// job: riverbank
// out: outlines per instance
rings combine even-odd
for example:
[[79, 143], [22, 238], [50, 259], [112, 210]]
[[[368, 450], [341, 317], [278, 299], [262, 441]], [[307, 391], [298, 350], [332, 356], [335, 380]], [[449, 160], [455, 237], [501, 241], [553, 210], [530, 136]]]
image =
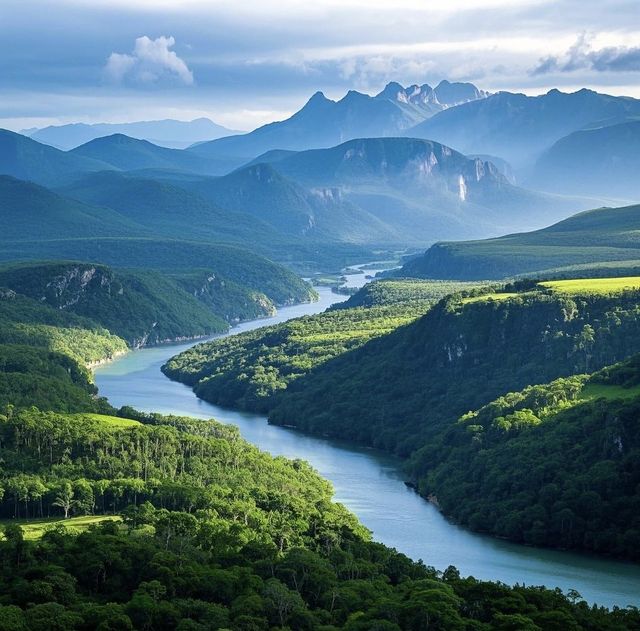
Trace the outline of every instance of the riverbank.
[[[589, 602], [608, 606], [638, 604], [640, 591], [640, 568], [629, 564], [572, 553], [526, 547], [470, 532], [448, 521], [437, 509], [406, 486], [401, 462], [392, 457], [345, 442], [314, 437], [297, 431], [267, 424], [265, 416], [224, 409], [199, 400], [187, 386], [168, 380], [159, 369], [170, 357], [194, 345], [184, 344], [134, 351], [96, 371], [96, 380], [101, 394], [115, 406], [129, 405], [142, 410], [210, 418], [238, 426], [244, 438], [274, 455], [307, 460], [334, 485], [337, 500], [345, 504], [373, 533], [374, 538], [416, 559], [443, 570], [449, 565], [456, 565], [462, 574], [486, 580], [498, 580], [508, 584], [543, 585], [577, 590]], [[348, 297], [334, 294], [328, 288], [319, 288], [320, 300], [316, 303], [283, 308], [276, 317], [242, 324], [231, 330], [233, 334], [325, 310], [332, 303], [343, 301]]]

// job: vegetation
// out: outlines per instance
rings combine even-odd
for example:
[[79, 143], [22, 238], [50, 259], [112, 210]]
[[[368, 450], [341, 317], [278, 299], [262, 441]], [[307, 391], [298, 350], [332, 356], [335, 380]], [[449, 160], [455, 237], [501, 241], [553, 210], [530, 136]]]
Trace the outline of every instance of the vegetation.
[[[29, 519], [24, 530], [19, 519], [5, 525], [0, 547], [0, 623], [4, 629], [79, 631], [86, 629], [203, 629], [398, 630], [445, 629], [614, 630], [640, 628], [637, 609], [609, 611], [586, 605], [577, 595], [531, 587], [511, 587], [461, 578], [453, 567], [441, 573], [369, 540], [369, 535], [343, 507], [331, 501], [331, 487], [303, 462], [270, 457], [243, 441], [234, 428], [207, 421], [121, 411], [122, 416], [135, 416], [139, 423], [122, 427], [96, 418], [7, 409], [0, 419], [0, 452], [6, 464], [2, 471], [0, 513]], [[44, 528], [39, 516], [49, 513], [62, 522]], [[112, 519], [113, 512], [122, 516], [122, 522]]]
[[639, 561], [640, 511], [640, 441], [640, 355], [589, 376], [576, 376], [506, 394], [475, 411], [465, 414], [438, 437], [413, 455], [410, 468], [422, 494], [434, 496], [444, 512], [472, 528], [528, 544], [582, 549], [619, 556]]
[[[385, 333], [323, 355], [310, 342], [333, 337], [332, 314], [343, 314], [341, 339], [349, 339], [381, 309], [397, 315], [412, 307], [407, 305], [339, 310], [231, 339], [200, 346], [169, 361], [165, 372], [193, 386], [199, 396], [217, 403], [268, 412], [270, 421], [389, 450], [412, 458], [412, 475], [424, 495], [436, 495], [445, 511], [471, 527], [530, 543], [579, 548], [633, 558], [635, 503], [628, 502], [629, 512], [618, 508], [637, 492], [635, 478], [627, 459], [637, 457], [631, 442], [621, 465], [607, 465], [610, 484], [616, 485], [619, 494], [604, 503], [621, 517], [609, 520], [607, 529], [594, 520], [569, 540], [558, 536], [551, 526], [547, 536], [529, 534], [536, 521], [545, 521], [526, 508], [537, 502], [523, 491], [524, 487], [537, 493], [540, 481], [558, 484], [567, 469], [567, 493], [586, 490], [590, 470], [599, 471], [608, 452], [602, 445], [612, 426], [601, 419], [603, 413], [625, 417], [621, 406], [634, 406], [634, 391], [608, 385], [606, 393], [594, 378], [583, 388], [585, 378], [571, 376], [602, 368], [640, 351], [640, 291], [626, 289], [629, 281], [599, 280], [574, 283], [541, 283], [523, 281], [503, 288], [477, 288], [444, 299], [416, 321], [416, 311], [404, 324], [396, 319]], [[591, 409], [589, 425], [578, 410], [565, 412], [575, 418], [575, 433], [552, 437], [563, 457], [549, 458], [552, 448], [538, 434], [528, 433], [521, 443], [530, 451], [521, 457], [500, 443], [494, 449], [504, 449], [504, 457], [495, 456], [495, 468], [486, 464], [492, 452], [470, 439], [450, 458], [460, 428], [456, 420], [469, 410], [480, 409], [502, 394], [528, 387], [521, 407], [533, 410], [533, 420], [518, 408], [504, 426], [534, 423], [549, 399], [555, 414], [567, 402], [582, 397], [581, 410]], [[510, 532], [499, 519], [502, 512], [521, 511]], [[512, 482], [525, 461], [529, 472], [540, 469], [541, 475]], [[463, 465], [471, 449], [478, 449], [477, 467], [466, 469]], [[545, 519], [553, 521], [564, 506], [561, 502], [555, 512], [545, 505]], [[544, 386], [529, 386], [561, 378], [543, 398]], [[587, 431], [599, 450], [578, 436]], [[508, 458], [511, 464], [504, 475], [497, 473]], [[596, 545], [592, 533], [607, 530]], [[551, 424], [534, 430], [551, 434]], [[567, 448], [572, 439], [580, 457]], [[604, 395], [609, 401], [609, 408], [601, 402]], [[633, 433], [633, 423], [623, 431]], [[356, 324], [358, 313], [365, 318]]]
[[640, 277], [625, 277], [587, 278], [567, 280], [544, 281], [538, 284], [553, 291], [575, 295], [582, 294], [613, 294], [632, 289], [640, 289]]
[[[272, 314], [276, 310], [273, 301], [264, 294], [220, 277], [216, 273], [203, 270], [192, 270], [170, 275], [152, 271], [110, 269], [104, 266], [86, 263], [57, 262], [16, 264], [0, 267], [0, 284], [56, 309], [84, 316], [127, 340], [130, 345], [135, 346], [188, 337], [202, 336], [227, 330], [228, 323]], [[311, 289], [304, 287], [304, 293], [295, 296], [312, 298]]]
[[625, 267], [630, 268], [628, 275], [637, 274], [640, 255], [639, 229], [640, 225], [640, 207], [636, 205], [619, 208], [601, 208], [580, 213], [542, 230], [477, 241], [439, 243], [433, 246], [422, 256], [410, 260], [395, 274], [403, 276], [426, 278], [441, 278], [467, 280], [482, 279], [499, 279], [526, 274], [546, 274], [553, 270], [570, 274], [584, 266], [588, 275], [603, 265], [609, 276], [620, 275], [616, 267], [624, 274]]
[[481, 285], [475, 282], [465, 283], [454, 281], [436, 281], [412, 279], [385, 279], [372, 282], [365, 285], [355, 294], [346, 301], [333, 306], [332, 309], [348, 309], [354, 307], [368, 307], [380, 305], [386, 305], [414, 303], [434, 303], [448, 295]]
[[379, 281], [366, 286], [345, 302], [324, 313], [300, 318], [277, 325], [198, 345], [171, 359], [163, 368], [165, 374], [192, 386], [199, 397], [217, 404], [264, 412], [273, 408], [274, 400], [294, 381], [331, 359], [360, 347], [371, 339], [385, 334], [421, 316], [443, 295], [462, 284], [419, 281]]

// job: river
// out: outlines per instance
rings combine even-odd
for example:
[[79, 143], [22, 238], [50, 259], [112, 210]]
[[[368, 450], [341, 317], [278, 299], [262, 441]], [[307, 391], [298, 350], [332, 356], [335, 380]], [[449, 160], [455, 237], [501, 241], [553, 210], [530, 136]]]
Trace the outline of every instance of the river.
[[[314, 437], [295, 430], [269, 425], [263, 416], [224, 409], [197, 399], [188, 386], [168, 380], [159, 369], [171, 357], [195, 344], [191, 342], [154, 347], [133, 351], [109, 364], [96, 368], [95, 375], [100, 394], [107, 397], [113, 406], [130, 405], [141, 410], [215, 419], [238, 426], [244, 438], [272, 454], [307, 460], [334, 485], [337, 499], [351, 509], [373, 533], [375, 539], [441, 570], [453, 564], [465, 575], [512, 584], [541, 585], [577, 590], [588, 602], [608, 606], [640, 605], [640, 566], [585, 555], [522, 546], [473, 533], [448, 521], [436, 509], [404, 484], [401, 463], [395, 458], [345, 442]], [[348, 298], [333, 293], [327, 288], [319, 288], [319, 302], [282, 308], [275, 317], [239, 324], [228, 334], [234, 334], [305, 315], [321, 312], [331, 304]], [[349, 286], [359, 286], [366, 282], [364, 273], [348, 277]], [[366, 275], [375, 275], [377, 270], [367, 270]]]

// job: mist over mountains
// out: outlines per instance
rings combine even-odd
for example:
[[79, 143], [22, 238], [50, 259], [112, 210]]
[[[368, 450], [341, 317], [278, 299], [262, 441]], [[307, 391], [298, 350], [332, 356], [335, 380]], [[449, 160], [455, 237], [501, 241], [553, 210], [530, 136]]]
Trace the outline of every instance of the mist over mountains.
[[213, 122], [205, 117], [189, 121], [182, 121], [169, 119], [154, 121], [145, 121], [125, 123], [75, 123], [22, 130], [21, 133], [43, 143], [65, 150], [71, 149], [100, 137], [116, 134], [123, 134], [135, 139], [147, 140], [161, 146], [172, 148], [184, 148], [194, 143], [237, 133]]
[[[634, 200], [638, 193], [637, 179], [640, 101], [583, 90], [569, 94], [554, 90], [537, 97], [506, 93], [490, 94], [471, 84], [442, 81], [436, 87], [390, 83], [374, 97], [353, 90], [335, 102], [318, 92], [293, 116], [246, 133], [215, 138], [224, 131], [204, 119], [174, 125], [172, 121], [132, 124], [126, 129], [139, 135], [164, 130], [165, 136], [178, 133], [183, 144], [205, 133], [209, 139], [179, 150], [121, 133], [110, 133], [64, 151], [23, 135], [0, 131], [0, 173], [15, 178], [2, 180], [0, 202], [16, 223], [4, 240], [31, 239], [49, 256], [57, 251], [51, 240], [63, 236], [177, 238], [257, 247], [261, 253], [288, 264], [314, 267], [345, 256], [366, 256], [375, 248], [423, 247], [440, 240], [475, 239], [543, 227], [582, 210]], [[75, 139], [119, 126], [79, 126], [46, 129], [46, 134], [76, 132]], [[28, 222], [37, 218], [38, 230], [29, 230]], [[58, 244], [66, 256], [70, 247]], [[78, 217], [87, 217], [85, 229]]]

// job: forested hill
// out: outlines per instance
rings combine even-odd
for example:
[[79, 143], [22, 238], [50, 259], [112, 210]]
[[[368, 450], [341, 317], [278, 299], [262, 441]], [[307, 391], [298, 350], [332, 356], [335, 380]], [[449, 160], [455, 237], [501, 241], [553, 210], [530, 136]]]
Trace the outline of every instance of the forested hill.
[[[292, 275], [294, 281], [289, 287], [285, 279], [272, 278], [263, 282], [262, 276], [266, 271], [250, 270], [249, 262], [234, 269], [232, 261], [227, 261], [219, 266], [231, 276], [220, 274], [215, 269], [189, 269], [163, 273], [157, 271], [133, 269], [112, 269], [103, 265], [73, 262], [47, 262], [0, 265], [0, 285], [53, 307], [87, 317], [114, 333], [126, 339], [132, 347], [179, 339], [202, 336], [227, 330], [230, 322], [266, 316], [275, 313], [275, 305], [284, 302], [312, 299], [314, 295], [311, 289]], [[257, 289], [264, 284], [269, 296]]]
[[[72, 295], [68, 288], [39, 300], [0, 289], [0, 552], [0, 629], [8, 631], [156, 631], [203, 631], [207, 629], [333, 631], [422, 631], [426, 619], [434, 629], [618, 630], [640, 628], [637, 609], [608, 610], [583, 603], [577, 594], [535, 587], [513, 587], [461, 577], [455, 567], [438, 571], [370, 540], [370, 535], [346, 509], [332, 500], [332, 487], [304, 462], [272, 457], [244, 441], [235, 428], [208, 421], [140, 413], [126, 407], [116, 411], [97, 397], [85, 364], [125, 350], [125, 342], [67, 309], [60, 309]], [[24, 288], [36, 292], [37, 282]], [[330, 314], [339, 317], [355, 309]]]
[[510, 392], [466, 415], [413, 456], [410, 469], [423, 495], [433, 497], [445, 513], [475, 529], [529, 544], [585, 549], [640, 560], [638, 541], [640, 530], [640, 441], [640, 354], [588, 377], [584, 375], [558, 379], [549, 384], [530, 386], [519, 392]]
[[421, 256], [410, 260], [401, 269], [394, 272], [397, 276], [467, 280], [502, 279], [518, 275], [538, 273], [548, 275], [550, 270], [564, 271], [568, 275], [580, 272], [580, 276], [605, 275], [621, 275], [625, 268], [638, 270], [640, 266], [640, 242], [638, 237], [640, 226], [640, 205], [615, 208], [600, 208], [580, 213], [546, 228], [531, 232], [513, 234], [486, 240], [437, 243]]
[[[556, 379], [593, 371], [626, 358], [640, 347], [640, 278], [581, 281], [523, 282], [501, 290], [477, 289], [449, 296], [433, 307], [422, 302], [422, 318], [415, 309], [409, 318], [389, 320], [385, 331], [363, 337], [363, 330], [371, 331], [382, 308], [388, 316], [411, 312], [410, 303], [339, 310], [242, 336], [198, 346], [172, 360], [163, 368], [167, 374], [192, 385], [199, 396], [220, 404], [268, 412], [270, 421], [327, 436], [345, 438], [407, 456], [424, 446], [425, 458], [418, 457], [413, 472], [423, 492], [440, 496], [440, 486], [447, 490], [445, 510], [465, 497], [466, 481], [451, 472], [469, 454], [461, 450], [460, 461], [449, 461], [451, 428], [469, 410], [479, 409], [505, 393]], [[514, 532], [529, 543], [581, 548], [635, 558], [631, 549], [634, 527], [616, 521], [599, 544], [584, 534], [594, 529], [575, 526], [575, 538], [542, 539], [532, 533], [537, 512], [521, 513], [510, 535], [496, 518], [500, 491], [508, 498], [510, 486], [502, 486], [483, 503], [474, 493], [465, 507], [478, 507], [471, 512], [461, 506], [450, 512], [472, 527], [516, 538]], [[575, 459], [584, 469], [609, 470], [609, 479], [623, 494], [637, 483], [626, 479], [618, 465], [601, 464], [608, 454], [578, 441], [575, 448], [586, 453]], [[550, 480], [562, 475], [562, 467], [552, 466], [542, 449], [532, 451], [527, 470], [542, 469]], [[446, 472], [431, 483], [430, 461]], [[439, 449], [440, 458], [432, 458], [430, 449]], [[477, 468], [476, 485], [485, 479]], [[557, 512], [550, 512], [545, 519], [555, 521]], [[342, 322], [340, 333], [335, 327], [336, 322]], [[624, 431], [633, 432], [632, 423]]]
[[425, 630], [425, 619], [433, 629], [615, 630], [639, 628], [640, 619], [636, 609], [607, 611], [580, 601], [580, 597], [537, 587], [511, 587], [461, 577], [454, 567], [439, 572], [370, 540], [367, 531], [340, 505], [332, 502], [332, 487], [303, 462], [271, 457], [242, 440], [235, 429], [209, 421], [141, 414], [123, 408], [119, 416], [88, 414], [64, 415], [33, 410], [7, 410], [0, 415], [0, 454], [3, 458], [1, 515], [14, 518], [5, 526], [0, 546], [0, 623], [4, 629], [35, 631], [133, 630], [288, 629], [307, 631]]
[[431, 439], [448, 422], [506, 392], [566, 375], [586, 372], [621, 360], [640, 349], [640, 290], [629, 290], [616, 293], [570, 293], [536, 290], [519, 293], [508, 292], [446, 298], [420, 319], [308, 373], [280, 395], [270, 416], [272, 421], [334, 436], [339, 436], [408, 455], [420, 441]]
[[200, 397], [217, 404], [264, 412], [269, 411], [280, 393], [293, 381], [306, 375], [321, 364], [361, 346], [373, 338], [383, 335], [421, 316], [446, 293], [469, 286], [468, 284], [419, 281], [379, 281], [363, 287], [345, 303], [347, 308], [332, 308], [324, 313], [300, 318], [276, 325], [198, 345], [171, 359], [162, 369], [171, 378], [190, 384]]

